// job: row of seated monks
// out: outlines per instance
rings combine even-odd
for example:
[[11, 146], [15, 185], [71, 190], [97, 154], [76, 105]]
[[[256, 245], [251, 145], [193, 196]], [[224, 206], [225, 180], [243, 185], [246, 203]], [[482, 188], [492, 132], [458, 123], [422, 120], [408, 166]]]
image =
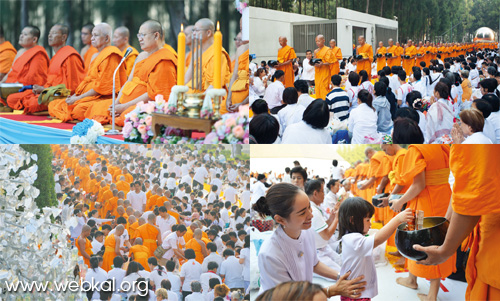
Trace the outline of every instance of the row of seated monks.
[[[82, 27], [81, 36], [84, 46], [79, 54], [73, 47], [66, 44], [70, 29], [65, 24], [57, 24], [52, 27], [48, 35], [48, 42], [54, 54], [51, 59], [43, 47], [39, 45], [40, 31], [36, 26], [28, 26], [23, 29], [19, 39], [19, 44], [22, 48], [18, 51], [4, 38], [4, 32], [0, 28], [0, 83], [20, 83], [26, 86], [32, 85], [32, 89], [9, 95], [6, 99], [0, 99], [0, 106], [7, 106], [15, 110], [23, 110], [25, 115], [45, 111], [53, 117], [65, 122], [82, 121], [86, 118], [97, 120], [103, 124], [111, 123], [112, 94], [117, 95], [115, 106], [115, 124], [123, 127], [126, 114], [132, 111], [137, 103], [153, 101], [159, 93], [167, 100], [173, 87], [177, 81], [177, 53], [172, 47], [166, 44], [163, 27], [158, 21], [148, 20], [141, 25], [137, 36], [141, 49], [141, 53], [134, 48], [117, 72], [115, 92], [113, 89], [113, 74], [129, 46], [129, 30], [125, 27], [118, 27], [113, 31], [109, 24], [101, 23], [94, 26], [90, 24]], [[238, 111], [240, 105], [248, 103], [249, 43], [239, 42], [234, 65], [226, 51], [222, 49], [222, 85], [228, 92], [229, 96], [221, 106], [221, 114]], [[191, 47], [191, 33], [195, 31], [202, 34], [202, 91], [211, 90], [214, 73], [214, 23], [209, 19], [204, 18], [197, 21], [195, 25], [186, 27], [186, 46]], [[39, 96], [44, 89], [64, 84], [69, 96], [56, 99], [47, 104], [39, 104]], [[186, 67], [185, 84], [191, 88], [191, 59], [192, 53], [190, 50], [184, 63]]]

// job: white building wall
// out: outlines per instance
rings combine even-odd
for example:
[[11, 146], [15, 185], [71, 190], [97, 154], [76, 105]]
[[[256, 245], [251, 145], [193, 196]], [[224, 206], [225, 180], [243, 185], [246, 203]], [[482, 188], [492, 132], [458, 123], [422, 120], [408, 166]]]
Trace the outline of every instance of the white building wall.
[[[363, 13], [356, 11], [337, 7], [337, 32], [338, 38], [337, 45], [341, 48], [344, 57], [353, 55], [352, 47], [353, 41], [353, 27], [360, 27], [366, 29], [366, 42], [372, 46], [375, 52], [379, 41], [375, 41], [375, 25], [379, 25], [392, 28], [398, 28], [398, 21], [387, 19], [372, 15]], [[388, 46], [388, 41], [383, 41], [385, 46]], [[357, 39], [355, 43], [357, 46]]]
[[250, 7], [250, 54], [256, 54], [259, 65], [261, 60], [266, 60], [266, 61], [277, 58], [277, 53], [280, 47], [278, 40], [280, 36], [285, 36], [288, 40], [288, 44], [293, 47], [293, 42], [291, 32], [291, 23], [295, 22], [316, 21], [325, 20], [327, 19], [297, 14], [255, 7]]
[[[262, 60], [266, 60], [276, 59], [278, 50], [280, 47], [278, 40], [279, 36], [284, 36], [288, 38], [288, 44], [293, 47], [292, 28], [291, 22], [325, 21], [327, 19], [255, 7], [250, 7], [250, 54], [256, 54], [257, 58], [256, 63]], [[375, 25], [398, 29], [398, 25], [397, 21], [338, 7], [337, 10], [337, 44], [342, 50], [343, 57], [347, 57], [353, 54], [352, 47], [353, 43], [357, 45], [357, 38], [353, 41], [353, 27], [360, 27], [366, 29], [366, 42], [372, 45], [375, 52], [379, 41], [375, 41]], [[387, 41], [383, 41], [385, 46], [387, 46]]]

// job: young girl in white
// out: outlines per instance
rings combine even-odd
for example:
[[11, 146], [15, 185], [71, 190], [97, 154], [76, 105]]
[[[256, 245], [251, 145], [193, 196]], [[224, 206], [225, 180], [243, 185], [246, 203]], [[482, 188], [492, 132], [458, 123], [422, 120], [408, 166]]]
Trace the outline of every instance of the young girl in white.
[[342, 258], [343, 262], [340, 273], [342, 275], [348, 271], [352, 271], [349, 279], [364, 275], [367, 284], [365, 289], [357, 299], [353, 299], [346, 297], [341, 297], [341, 301], [356, 300], [369, 300], [378, 294], [377, 283], [377, 275], [373, 257], [373, 249], [381, 244], [388, 239], [401, 223], [408, 222], [414, 218], [411, 209], [407, 209], [396, 216], [373, 236], [365, 236], [368, 232], [371, 226], [370, 220], [374, 214], [374, 206], [361, 198], [357, 197], [346, 199], [341, 205], [339, 211], [339, 239], [342, 239], [341, 244]]

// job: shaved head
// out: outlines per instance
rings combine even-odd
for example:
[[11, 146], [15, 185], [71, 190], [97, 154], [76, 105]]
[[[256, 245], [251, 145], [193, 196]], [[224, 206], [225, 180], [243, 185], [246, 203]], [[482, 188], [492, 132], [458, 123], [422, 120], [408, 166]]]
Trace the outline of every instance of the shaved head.
[[215, 27], [214, 22], [207, 18], [203, 18], [199, 20], [198, 20], [195, 25], [196, 28], [201, 28], [212, 31], [212, 34], [215, 30]]
[[115, 33], [121, 35], [121, 36], [129, 38], [130, 37], [130, 33], [128, 28], [124, 26], [121, 26], [115, 29]]
[[95, 26], [95, 29], [98, 29], [102, 35], [107, 36], [111, 39], [112, 33], [112, 28], [109, 24], [105, 23], [100, 23]]
[[138, 237], [137, 239], [136, 237], [134, 244], [137, 245], [142, 245], [143, 243], [143, 242], [142, 238]]
[[161, 23], [155, 20], [149, 20], [145, 22], [140, 26], [144, 26], [148, 28], [153, 33], [157, 32], [159, 33], [161, 38], [164, 38], [164, 32]]

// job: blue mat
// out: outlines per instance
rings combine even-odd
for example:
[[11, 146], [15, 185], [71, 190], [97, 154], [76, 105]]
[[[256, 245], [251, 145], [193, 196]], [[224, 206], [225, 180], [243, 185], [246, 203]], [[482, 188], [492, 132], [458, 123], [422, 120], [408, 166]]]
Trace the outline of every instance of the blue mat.
[[[70, 144], [72, 132], [55, 128], [40, 126], [2, 118], [0, 118], [0, 144]], [[97, 143], [102, 144], [128, 144], [127, 142], [102, 136], [97, 138]]]

